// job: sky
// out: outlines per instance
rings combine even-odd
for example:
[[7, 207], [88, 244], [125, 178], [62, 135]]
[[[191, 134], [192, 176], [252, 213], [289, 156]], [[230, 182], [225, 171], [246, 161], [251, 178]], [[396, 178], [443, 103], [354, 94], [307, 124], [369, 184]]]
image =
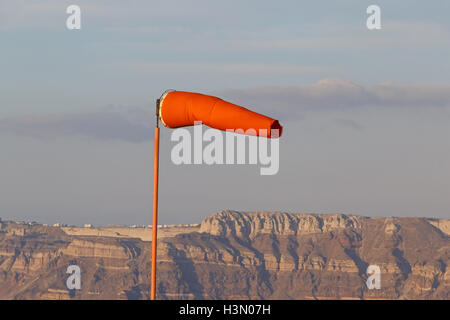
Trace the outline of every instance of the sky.
[[[280, 120], [285, 128], [280, 142], [280, 171], [274, 176], [260, 176], [258, 165], [174, 165], [170, 159], [172, 130], [161, 128], [160, 219], [161, 224], [196, 223], [219, 210], [331, 213], [339, 212], [369, 216], [414, 216], [450, 218], [450, 5], [449, 1], [278, 1], [128, 1], [1, 0], [0, 8], [0, 218], [53, 223], [108, 225], [113, 224], [151, 224], [152, 195], [154, 102], [166, 88], [212, 94]], [[366, 9], [371, 3], [381, 7], [381, 30], [368, 30]], [[66, 8], [74, 3], [81, 8], [81, 30], [68, 30]]]

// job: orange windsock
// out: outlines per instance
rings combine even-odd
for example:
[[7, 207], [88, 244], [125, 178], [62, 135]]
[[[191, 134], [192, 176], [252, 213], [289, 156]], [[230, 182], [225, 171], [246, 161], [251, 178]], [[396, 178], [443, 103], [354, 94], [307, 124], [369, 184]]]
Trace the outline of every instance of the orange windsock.
[[194, 125], [194, 122], [200, 121], [204, 124], [216, 129], [223, 130], [233, 130], [242, 129], [247, 134], [263, 136], [270, 138], [277, 138], [281, 136], [282, 132], [282, 127], [277, 120], [268, 117], [249, 110], [245, 108], [228, 102], [216, 97], [197, 93], [178, 91], [171, 91], [164, 94], [160, 102], [159, 115], [161, 120], [166, 127], [175, 128]]

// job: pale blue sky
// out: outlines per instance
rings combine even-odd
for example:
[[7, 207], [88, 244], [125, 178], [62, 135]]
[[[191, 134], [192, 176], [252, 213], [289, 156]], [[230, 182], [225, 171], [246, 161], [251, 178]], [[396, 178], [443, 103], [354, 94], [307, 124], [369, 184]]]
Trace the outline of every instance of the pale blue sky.
[[[450, 5], [448, 1], [377, 1], [382, 11], [382, 31], [368, 31], [365, 25], [367, 7], [372, 1], [184, 1], [95, 1], [59, 1], [3, 0], [0, 6], [0, 35], [2, 39], [0, 54], [0, 94], [2, 106], [0, 115], [16, 114], [97, 107], [111, 104], [134, 105], [146, 105], [167, 88], [180, 88], [207, 92], [231, 88], [251, 87], [263, 85], [307, 85], [324, 78], [336, 77], [363, 84], [371, 84], [387, 81], [406, 83], [448, 84], [450, 77]], [[70, 31], [65, 28], [66, 8], [70, 4], [78, 4], [82, 11], [82, 30]]]
[[[152, 133], [154, 100], [167, 88], [212, 93], [280, 119], [286, 129], [281, 145], [280, 175], [261, 178], [258, 168], [249, 166], [176, 167], [168, 161], [170, 130], [163, 129], [163, 152], [161, 206], [161, 223], [198, 222], [203, 217], [221, 209], [252, 210], [278, 210], [296, 212], [347, 212], [352, 214], [450, 217], [450, 150], [448, 139], [450, 132], [450, 3], [446, 1], [193, 1], [119, 1], [1, 0], [0, 7], [0, 143], [2, 149], [0, 168], [0, 217], [48, 222], [85, 223], [151, 223]], [[82, 13], [82, 30], [66, 30], [66, 7], [71, 4], [80, 5]], [[382, 30], [370, 31], [366, 28], [366, 7], [374, 3], [381, 7]]]

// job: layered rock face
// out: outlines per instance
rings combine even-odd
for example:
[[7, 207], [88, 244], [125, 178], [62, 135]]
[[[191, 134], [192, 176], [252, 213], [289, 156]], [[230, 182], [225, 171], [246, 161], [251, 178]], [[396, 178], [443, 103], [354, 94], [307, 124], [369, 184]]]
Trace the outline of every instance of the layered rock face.
[[[205, 219], [198, 228], [168, 230], [158, 244], [158, 269], [157, 294], [160, 299], [450, 299], [450, 253], [449, 220], [417, 218], [372, 218], [339, 214], [328, 215], [314, 214], [291, 214], [276, 212], [263, 212], [245, 213], [233, 211], [222, 211]], [[151, 243], [140, 239], [123, 236], [134, 232], [88, 231], [102, 236], [83, 235], [81, 230], [66, 232], [67, 228], [35, 226], [19, 226], [9, 221], [0, 230], [0, 299], [148, 299], [151, 255]], [[67, 267], [74, 264], [81, 268], [81, 290], [67, 290]], [[368, 278], [367, 269], [370, 264], [380, 268], [381, 289], [368, 289], [366, 282]]]

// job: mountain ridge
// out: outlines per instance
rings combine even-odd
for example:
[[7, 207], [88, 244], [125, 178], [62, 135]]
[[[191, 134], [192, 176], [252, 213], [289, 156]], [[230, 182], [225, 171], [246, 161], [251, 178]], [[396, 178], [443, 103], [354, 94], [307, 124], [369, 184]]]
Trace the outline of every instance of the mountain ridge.
[[[450, 299], [450, 272], [448, 267], [450, 260], [450, 220], [423, 218], [378, 218], [341, 214], [298, 214], [278, 212], [244, 212], [225, 210], [205, 218], [199, 226], [161, 228], [161, 237], [158, 243], [158, 298], [163, 299]], [[120, 229], [51, 227], [39, 225], [32, 226], [10, 222], [1, 222], [0, 235], [0, 299], [148, 299], [151, 252], [149, 238], [152, 228], [124, 228]], [[66, 269], [71, 264], [79, 265], [82, 272], [82, 290], [68, 290], [65, 284], [67, 278]], [[381, 289], [369, 290], [366, 285], [368, 265], [377, 265], [381, 272]]]

